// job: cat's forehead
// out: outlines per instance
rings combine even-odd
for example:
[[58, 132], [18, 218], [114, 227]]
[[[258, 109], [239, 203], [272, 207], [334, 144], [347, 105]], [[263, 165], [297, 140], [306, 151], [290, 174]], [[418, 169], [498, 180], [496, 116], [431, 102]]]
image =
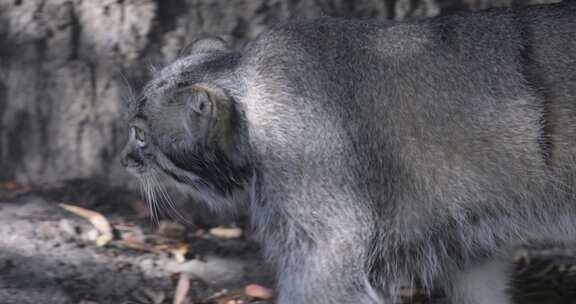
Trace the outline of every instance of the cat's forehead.
[[202, 56], [193, 55], [179, 59], [164, 67], [155, 74], [152, 80], [149, 81], [144, 88], [143, 95], [149, 98], [156, 98], [164, 96], [168, 94], [172, 91], [178, 88], [178, 84], [187, 78], [187, 74], [197, 66], [201, 62]]
[[142, 95], [136, 97], [129, 100], [126, 107], [124, 107], [123, 111], [123, 115], [124, 119], [128, 122], [132, 121], [137, 118], [144, 116], [146, 106], [148, 105], [148, 98]]
[[145, 86], [144, 95], [158, 94], [163, 95], [168, 91], [175, 89], [180, 89], [179, 85], [182, 84], [185, 86], [191, 83], [203, 81], [235, 65], [238, 61], [237, 55], [228, 52], [218, 51], [211, 51], [194, 54], [178, 59], [156, 72], [153, 79]]
[[142, 96], [147, 99], [153, 99], [160, 98], [168, 94], [171, 89], [175, 86], [180, 79], [182, 79], [181, 72], [174, 72], [169, 74], [159, 75], [155, 77], [147, 83], [142, 92]]
[[188, 56], [186, 57], [180, 58], [165, 66], [157, 72], [154, 78], [166, 78], [176, 74], [180, 73], [188, 68], [197, 61], [198, 58], [194, 58], [194, 56]]

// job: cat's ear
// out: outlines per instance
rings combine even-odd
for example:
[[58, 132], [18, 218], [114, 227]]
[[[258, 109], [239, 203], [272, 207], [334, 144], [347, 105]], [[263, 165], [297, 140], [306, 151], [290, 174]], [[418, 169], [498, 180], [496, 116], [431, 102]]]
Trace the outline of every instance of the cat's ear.
[[230, 51], [230, 49], [226, 41], [219, 37], [208, 37], [204, 38], [198, 39], [188, 45], [182, 49], [180, 53], [180, 57], [186, 56], [194, 54], [210, 52], [215, 51], [219, 51], [223, 52]]
[[197, 83], [192, 86], [194, 89], [199, 90], [204, 92], [208, 95], [211, 100], [217, 100], [226, 99], [228, 98], [228, 94], [227, 94], [225, 89], [221, 87], [216, 84], [205, 82], [199, 82], [201, 83]]

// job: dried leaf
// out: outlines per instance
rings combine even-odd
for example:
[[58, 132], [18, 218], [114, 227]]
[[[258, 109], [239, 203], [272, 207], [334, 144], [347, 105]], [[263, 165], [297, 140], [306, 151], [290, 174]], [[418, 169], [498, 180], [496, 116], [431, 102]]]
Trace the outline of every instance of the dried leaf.
[[86, 219], [100, 232], [100, 236], [96, 240], [96, 246], [102, 246], [108, 243], [113, 237], [112, 228], [107, 219], [101, 214], [95, 211], [80, 207], [72, 205], [66, 204], [59, 204], [59, 206], [66, 210]]
[[153, 253], [158, 255], [162, 253], [162, 249], [158, 248], [155, 246], [141, 242], [135, 238], [126, 238], [116, 242], [117, 244], [130, 248], [134, 249]]
[[233, 228], [217, 227], [209, 230], [209, 233], [214, 236], [219, 238], [226, 239], [233, 239], [238, 238], [242, 236], [243, 232], [240, 228]]
[[264, 287], [257, 284], [250, 284], [245, 287], [245, 294], [252, 297], [260, 299], [267, 300], [272, 298], [274, 294], [272, 290]]
[[[228, 298], [227, 296], [229, 292], [227, 289], [223, 289], [219, 291], [199, 301], [201, 302], [201, 303], [214, 301], [215, 300], [224, 297]], [[218, 301], [219, 304], [222, 302], [220, 301]]]
[[8, 191], [15, 191], [22, 187], [21, 185], [14, 181], [7, 181], [3, 182], [0, 182], [0, 189]]
[[224, 290], [222, 291], [217, 293], [211, 298], [215, 299], [217, 304], [244, 304], [249, 302], [249, 298], [246, 296], [242, 290], [232, 290], [230, 291]]
[[113, 235], [111, 234], [102, 234], [96, 239], [95, 243], [97, 247], [101, 247], [105, 245], [110, 242], [113, 239]]
[[188, 252], [188, 244], [183, 242], [179, 242], [173, 246], [169, 249], [170, 253], [173, 255], [177, 262], [182, 263], [186, 261], [185, 257]]
[[231, 298], [227, 297], [218, 301], [219, 304], [246, 304], [247, 302], [247, 301], [241, 298]]
[[186, 300], [190, 287], [190, 281], [189, 277], [185, 274], [181, 273], [178, 280], [177, 287], [175, 291], [173, 304], [184, 304]]
[[8, 192], [11, 196], [17, 196], [21, 194], [27, 193], [33, 190], [33, 188], [27, 185], [23, 185], [18, 183], [14, 181], [3, 181], [5, 182], [0, 182], [0, 191], [4, 191]]

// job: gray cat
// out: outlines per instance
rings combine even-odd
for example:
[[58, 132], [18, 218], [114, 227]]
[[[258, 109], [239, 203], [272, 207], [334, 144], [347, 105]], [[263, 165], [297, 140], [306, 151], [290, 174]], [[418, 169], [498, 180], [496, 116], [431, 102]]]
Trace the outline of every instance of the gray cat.
[[511, 303], [507, 292], [510, 249], [531, 240], [576, 240], [575, 166], [576, 152], [576, 4], [560, 4], [517, 9], [503, 9], [395, 23], [325, 18], [280, 26], [262, 35], [239, 52], [230, 50], [219, 39], [203, 39], [191, 46], [190, 53], [159, 71], [129, 108], [130, 138], [121, 158], [124, 165], [141, 179], [152, 199], [155, 192], [164, 193], [158, 179], [172, 183], [191, 196], [210, 205], [215, 211], [233, 213], [239, 209], [249, 210], [256, 236], [263, 246], [266, 257], [277, 267], [278, 303], [395, 303], [398, 286], [414, 284], [444, 291], [453, 304], [492, 304]]

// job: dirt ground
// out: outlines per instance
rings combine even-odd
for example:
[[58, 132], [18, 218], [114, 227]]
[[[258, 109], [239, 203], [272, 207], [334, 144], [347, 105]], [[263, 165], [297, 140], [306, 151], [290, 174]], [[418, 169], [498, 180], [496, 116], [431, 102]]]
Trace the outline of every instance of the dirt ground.
[[[87, 182], [75, 182], [68, 184], [30, 187], [4, 181], [0, 186], [0, 304], [61, 304], [132, 303], [151, 304], [174, 303], [179, 280], [182, 286], [179, 292], [187, 293], [187, 298], [179, 303], [268, 303], [261, 299], [246, 295], [245, 286], [256, 283], [256, 296], [259, 287], [271, 287], [273, 283], [269, 269], [259, 260], [258, 247], [239, 228], [212, 230], [192, 225], [187, 227], [165, 220], [152, 224], [146, 207], [137, 195], [123, 190], [95, 187]], [[99, 231], [88, 219], [63, 209], [61, 203], [78, 206], [102, 214], [113, 228], [113, 239], [101, 246], [97, 246]]]
[[[250, 239], [249, 230], [238, 228], [235, 224], [212, 220], [204, 214], [193, 224], [181, 225], [164, 218], [157, 223], [151, 223], [149, 210], [138, 194], [95, 184], [89, 181], [75, 181], [61, 184], [34, 186], [19, 185], [13, 182], [0, 182], [0, 304], [107, 304], [111, 303], [130, 304], [212, 304], [273, 303], [273, 276], [270, 268], [261, 261], [258, 246]], [[518, 304], [563, 304], [576, 303], [576, 245], [541, 244], [521, 248], [517, 257], [513, 283], [510, 287]], [[414, 304], [443, 303], [442, 296], [431, 301], [415, 290], [403, 290], [409, 295], [404, 302]], [[111, 227], [109, 237], [103, 237], [102, 221]]]

